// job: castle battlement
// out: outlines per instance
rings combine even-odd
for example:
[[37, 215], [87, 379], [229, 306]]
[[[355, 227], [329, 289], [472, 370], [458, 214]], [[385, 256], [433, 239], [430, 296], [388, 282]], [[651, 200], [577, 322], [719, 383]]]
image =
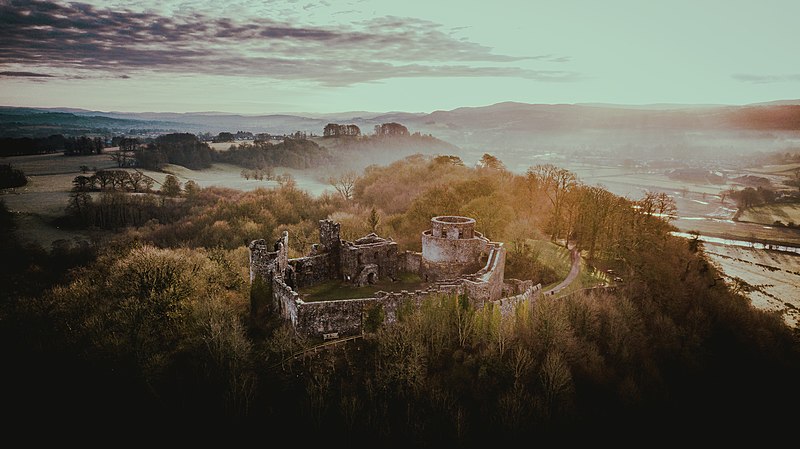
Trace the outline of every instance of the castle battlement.
[[[431, 218], [431, 229], [422, 232], [422, 252], [399, 252], [397, 243], [372, 233], [352, 242], [341, 240], [339, 224], [331, 220], [320, 220], [320, 241], [305, 258], [287, 259], [288, 233], [284, 232], [281, 238], [271, 245], [262, 239], [250, 243], [250, 282], [259, 277], [269, 284], [275, 312], [293, 324], [298, 333], [311, 336], [337, 335], [342, 336], [355, 335], [363, 332], [364, 317], [379, 307], [385, 323], [395, 322], [398, 305], [407, 301], [418, 305], [427, 298], [437, 295], [465, 294], [476, 307], [501, 300], [505, 294], [517, 294], [515, 302], [531, 296], [531, 282], [504, 284], [505, 250], [503, 243], [490, 241], [475, 229], [476, 221], [470, 217], [452, 216], [440, 216]], [[373, 284], [380, 280], [394, 280], [403, 273], [415, 273], [428, 284], [428, 288], [411, 291], [388, 292], [380, 291], [369, 297], [353, 299], [305, 302], [296, 290], [333, 280], [340, 280], [358, 287]]]

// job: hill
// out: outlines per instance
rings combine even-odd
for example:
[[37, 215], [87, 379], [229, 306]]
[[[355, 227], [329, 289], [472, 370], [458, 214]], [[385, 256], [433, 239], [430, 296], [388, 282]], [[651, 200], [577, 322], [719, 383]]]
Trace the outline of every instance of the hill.
[[69, 108], [0, 108], [0, 135], [12, 137], [84, 131], [126, 132], [132, 130], [146, 130], [170, 132], [213, 133], [242, 131], [283, 135], [301, 132], [313, 137], [320, 136], [327, 123], [354, 124], [366, 131], [380, 124], [394, 122], [403, 124], [413, 132], [432, 135], [465, 151], [479, 155], [486, 151], [507, 157], [521, 151], [527, 155], [546, 152], [591, 154], [608, 151], [621, 157], [694, 158], [716, 159], [757, 151], [784, 150], [788, 137], [794, 139], [800, 131], [800, 105], [795, 99], [749, 105], [673, 105], [537, 104], [506, 102], [485, 106], [440, 110], [428, 113], [398, 111], [385, 113], [359, 111], [323, 114], [276, 114], [250, 115], [215, 112], [182, 113], [162, 112], [139, 113], [86, 111]]
[[154, 120], [142, 120], [110, 117], [99, 113], [79, 113], [42, 110], [31, 108], [5, 108], [0, 108], [0, 137], [45, 137], [55, 134], [61, 134], [67, 136], [76, 136], [94, 134], [121, 133], [128, 133], [137, 130], [157, 132], [169, 132], [177, 130], [182, 125], [168, 121]]

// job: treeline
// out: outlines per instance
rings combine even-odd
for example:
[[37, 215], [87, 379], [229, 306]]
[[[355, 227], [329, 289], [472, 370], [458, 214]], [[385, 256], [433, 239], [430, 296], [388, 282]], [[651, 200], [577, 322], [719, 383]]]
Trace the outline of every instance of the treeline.
[[[183, 187], [175, 175], [167, 175], [159, 190], [152, 189], [155, 180], [138, 171], [130, 172], [123, 170], [101, 170], [90, 176], [79, 175], [74, 179], [63, 223], [71, 227], [111, 230], [142, 226], [153, 221], [162, 224], [171, 223], [184, 216], [195, 204], [200, 188], [194, 181], [188, 180]], [[89, 192], [101, 192], [99, 196], [94, 196]]]
[[81, 155], [100, 154], [104, 148], [108, 147], [104, 138], [83, 136], [73, 137], [68, 137], [58, 134], [40, 138], [20, 137], [22, 138], [9, 138], [11, 137], [0, 138], [0, 155], [6, 156], [40, 154], [62, 152], [66, 155]]
[[266, 141], [255, 141], [251, 143], [244, 143], [237, 145], [232, 145], [227, 151], [218, 151], [214, 153], [215, 161], [233, 164], [252, 169], [264, 169], [268, 167], [280, 166], [297, 169], [307, 169], [321, 166], [332, 161], [332, 156], [328, 150], [307, 139], [286, 139], [282, 142], [276, 144]]
[[155, 182], [155, 180], [141, 172], [137, 171], [117, 170], [98, 170], [94, 174], [76, 176], [73, 180], [72, 192], [81, 192], [104, 191], [110, 190], [134, 192], [150, 192]]
[[[185, 426], [202, 426], [205, 436], [254, 436], [290, 434], [298, 444], [317, 443], [321, 437], [355, 446], [408, 447], [485, 447], [490, 444], [532, 444], [612, 441], [635, 444], [654, 438], [663, 443], [712, 438], [716, 442], [756, 435], [764, 441], [793, 425], [791, 410], [800, 398], [800, 392], [790, 387], [800, 373], [797, 335], [776, 315], [754, 309], [747, 298], [729, 290], [698, 242], [669, 235], [670, 197], [650, 194], [639, 200], [622, 199], [581, 183], [574, 174], [552, 166], [532, 166], [523, 176], [509, 172], [498, 159], [487, 153], [473, 169], [454, 156], [414, 156], [387, 166], [372, 166], [356, 180], [352, 197], [328, 195], [313, 197], [289, 183], [275, 189], [246, 192], [207, 187], [173, 207], [182, 215], [170, 223], [151, 222], [121, 234], [97, 259], [45, 293], [12, 297], [3, 303], [0, 336], [13, 389], [5, 399], [21, 423], [33, 418], [71, 425], [80, 422], [143, 433], [167, 431], [184, 434]], [[381, 325], [381, 309], [367, 312], [369, 331], [363, 339], [293, 359], [291, 355], [318, 342], [301, 339], [282, 321], [252, 322], [247, 305], [269, 300], [270, 287], [258, 281], [249, 287], [247, 243], [256, 238], [274, 239], [288, 229], [292, 256], [305, 254], [318, 239], [317, 220], [331, 216], [342, 223], [343, 239], [372, 229], [412, 250], [433, 215], [468, 215], [478, 219], [478, 231], [509, 246], [509, 259], [524, 259], [531, 238], [573, 241], [597, 262], [614, 263], [626, 281], [614, 291], [539, 298], [504, 317], [495, 307], [476, 308], [460, 297], [436, 297], [420, 306], [400, 305], [397, 325]]]
[[318, 223], [343, 205], [340, 199], [326, 195], [316, 198], [297, 188], [290, 182], [275, 188], [261, 188], [246, 192], [218, 187], [200, 189], [198, 193], [186, 201], [184, 215], [172, 223], [152, 223], [129, 232], [128, 236], [135, 236], [136, 240], [150, 243], [162, 247], [175, 247], [179, 246], [232, 249], [243, 247], [258, 238], [277, 239], [283, 230], [288, 230], [292, 236], [290, 244], [293, 257], [306, 255], [313, 243], [318, 242]]
[[213, 160], [214, 150], [206, 143], [200, 141], [196, 135], [189, 133], [173, 133], [159, 136], [153, 141], [134, 150], [136, 165], [143, 168], [154, 170], [160, 170], [164, 164], [180, 165], [190, 169], [197, 170], [210, 167]]
[[[740, 190], [729, 190], [722, 193], [729, 195], [729, 197], [735, 201], [740, 211], [748, 208], [767, 204], [784, 203], [795, 203], [800, 202], [800, 192], [796, 191], [777, 190], [767, 187], [760, 186], [755, 188], [751, 187], [746, 187]], [[793, 180], [786, 181], [787, 185], [792, 185], [798, 183]]]
[[120, 166], [130, 165], [125, 161], [135, 160], [135, 166], [159, 171], [165, 164], [181, 165], [194, 170], [209, 168], [213, 162], [229, 163], [250, 169], [264, 169], [277, 166], [299, 169], [304, 169], [318, 167], [331, 161], [331, 154], [324, 148], [319, 147], [316, 143], [305, 139], [288, 139], [276, 144], [263, 140], [233, 145], [228, 150], [216, 151], [192, 133], [174, 133], [160, 136], [148, 143], [129, 140], [119, 141], [122, 154], [118, 157]]

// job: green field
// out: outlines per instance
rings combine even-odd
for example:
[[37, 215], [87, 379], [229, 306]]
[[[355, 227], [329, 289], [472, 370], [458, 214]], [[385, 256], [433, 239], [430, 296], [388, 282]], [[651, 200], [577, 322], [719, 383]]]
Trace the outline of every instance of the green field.
[[772, 204], [753, 207], [744, 210], [738, 219], [743, 222], [747, 222], [758, 223], [766, 225], [773, 225], [777, 220], [785, 225], [792, 223], [800, 225], [800, 203], [791, 203], [789, 204]]
[[410, 273], [404, 273], [399, 276], [397, 281], [382, 279], [375, 284], [362, 287], [357, 287], [349, 283], [338, 280], [332, 280], [310, 287], [298, 289], [302, 299], [307, 302], [333, 300], [364, 298], [372, 297], [377, 291], [394, 292], [398, 292], [402, 290], [413, 291], [419, 289], [424, 289], [425, 285], [417, 274]]
[[529, 239], [527, 242], [533, 253], [541, 264], [551, 267], [558, 275], [561, 280], [569, 274], [571, 267], [570, 251], [566, 248], [550, 241]]

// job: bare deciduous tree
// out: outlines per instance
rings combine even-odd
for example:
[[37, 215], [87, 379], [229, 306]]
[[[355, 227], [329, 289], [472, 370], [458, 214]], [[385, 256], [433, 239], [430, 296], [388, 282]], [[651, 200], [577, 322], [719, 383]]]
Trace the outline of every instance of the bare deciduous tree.
[[557, 167], [551, 164], [544, 164], [530, 167], [526, 172], [530, 182], [534, 182], [537, 185], [545, 192], [553, 207], [551, 227], [551, 238], [554, 239], [558, 237], [561, 231], [563, 196], [571, 189], [577, 185], [577, 177], [571, 172], [565, 169]]
[[328, 178], [328, 181], [345, 200], [351, 200], [352, 198], [355, 185], [359, 177], [354, 171], [347, 171], [337, 176], [332, 176]]

